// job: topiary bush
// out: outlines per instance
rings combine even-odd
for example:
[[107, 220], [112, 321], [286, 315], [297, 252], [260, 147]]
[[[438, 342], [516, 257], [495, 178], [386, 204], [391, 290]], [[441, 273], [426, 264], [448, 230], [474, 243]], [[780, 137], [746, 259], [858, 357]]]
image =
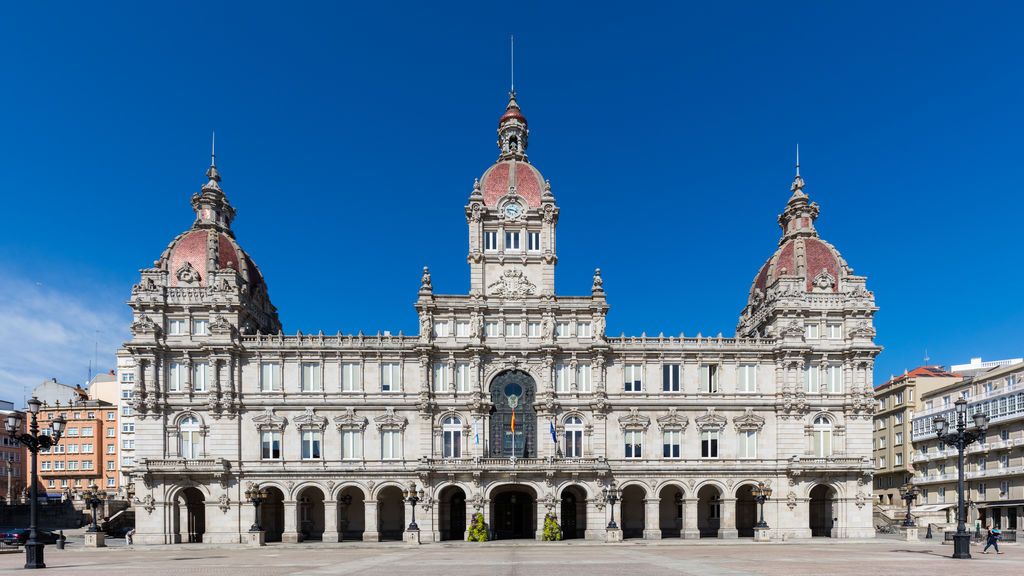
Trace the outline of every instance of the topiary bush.
[[482, 513], [475, 513], [468, 531], [467, 541], [484, 542], [488, 541], [488, 528]]
[[542, 541], [559, 541], [563, 538], [561, 529], [554, 514], [548, 513], [545, 517]]

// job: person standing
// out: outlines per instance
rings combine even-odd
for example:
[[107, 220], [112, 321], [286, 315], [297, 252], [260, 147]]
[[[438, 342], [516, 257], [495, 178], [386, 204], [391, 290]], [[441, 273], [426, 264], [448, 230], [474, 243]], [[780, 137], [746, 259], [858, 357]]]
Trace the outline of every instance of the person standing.
[[997, 554], [1002, 554], [998, 547], [998, 541], [1001, 536], [1001, 530], [989, 526], [986, 539], [986, 544], [983, 550], [983, 554], [987, 554], [988, 548], [990, 547], [994, 547]]

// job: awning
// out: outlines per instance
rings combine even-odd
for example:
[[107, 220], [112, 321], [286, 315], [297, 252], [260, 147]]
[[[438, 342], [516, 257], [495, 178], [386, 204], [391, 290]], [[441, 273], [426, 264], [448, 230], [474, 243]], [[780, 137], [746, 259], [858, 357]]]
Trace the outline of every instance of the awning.
[[955, 506], [957, 503], [945, 503], [941, 504], [934, 504], [924, 505], [912, 508], [911, 513], [913, 514], [917, 514], [929, 512], [936, 512], [948, 509]]
[[1010, 507], [1014, 507], [1024, 505], [1024, 500], [1019, 499], [1017, 500], [1007, 500], [988, 502], [982, 502], [977, 504], [977, 508], [987, 508]]

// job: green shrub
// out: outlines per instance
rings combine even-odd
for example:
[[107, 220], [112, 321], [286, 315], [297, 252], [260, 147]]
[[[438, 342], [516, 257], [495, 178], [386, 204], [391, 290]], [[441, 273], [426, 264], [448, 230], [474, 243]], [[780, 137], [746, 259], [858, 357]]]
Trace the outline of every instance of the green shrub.
[[485, 542], [488, 541], [488, 528], [482, 513], [475, 513], [471, 525], [468, 531], [467, 541]]
[[562, 531], [554, 514], [549, 513], [545, 515], [543, 534], [543, 541], [558, 541], [562, 540]]

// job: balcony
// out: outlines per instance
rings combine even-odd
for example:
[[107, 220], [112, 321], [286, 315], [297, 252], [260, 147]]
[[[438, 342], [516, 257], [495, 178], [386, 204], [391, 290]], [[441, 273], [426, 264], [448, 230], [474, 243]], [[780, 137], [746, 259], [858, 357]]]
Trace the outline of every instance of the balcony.
[[874, 470], [874, 466], [870, 458], [864, 457], [833, 456], [825, 457], [801, 456], [793, 456], [788, 463], [787, 469], [790, 474], [833, 472], [848, 472], [857, 473], [870, 472]]
[[230, 468], [229, 462], [221, 458], [189, 459], [180, 458], [166, 459], [143, 459], [138, 460], [138, 467], [147, 473], [158, 474], [179, 473], [212, 474], [218, 475], [227, 473]]
[[514, 460], [507, 458], [426, 458], [421, 461], [421, 469], [442, 473], [455, 472], [473, 472], [477, 471], [488, 472], [590, 472], [600, 469], [608, 469], [608, 462], [603, 458], [518, 458]]
[[[965, 472], [965, 480], [971, 480], [1006, 476], [1024, 474], [1024, 466], [1018, 466], [1016, 467], [998, 468], [970, 471]], [[952, 472], [941, 474], [936, 474], [918, 477], [913, 480], [914, 484], [929, 484], [945, 482], [956, 481], [959, 476], [955, 470]]]

